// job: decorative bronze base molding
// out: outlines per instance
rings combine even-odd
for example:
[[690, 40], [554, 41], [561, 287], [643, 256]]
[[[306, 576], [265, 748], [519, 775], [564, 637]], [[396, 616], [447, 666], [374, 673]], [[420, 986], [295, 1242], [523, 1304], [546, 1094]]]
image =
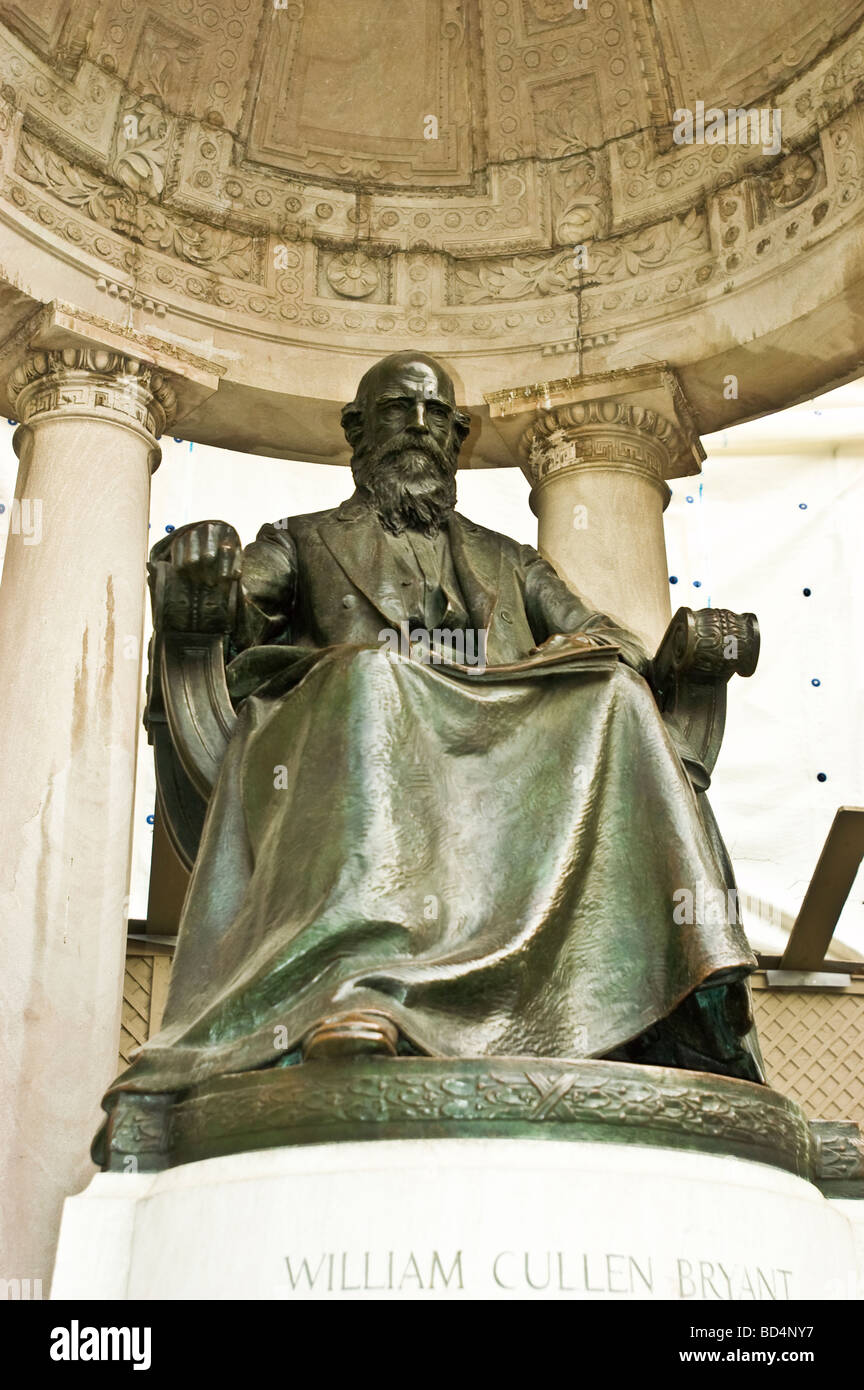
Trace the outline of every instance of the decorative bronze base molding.
[[825, 1121], [812, 1121], [811, 1128], [815, 1143], [815, 1182], [826, 1197], [864, 1200], [864, 1141], [858, 1125], [853, 1122]]
[[808, 1120], [796, 1102], [764, 1086], [701, 1073], [623, 1063], [537, 1058], [436, 1059], [418, 1058], [327, 1060], [226, 1076], [176, 1095], [121, 1094], [95, 1149], [97, 1160], [107, 1171], [152, 1171], [217, 1156], [287, 1145], [390, 1139], [484, 1137], [555, 1139], [636, 1144], [721, 1154], [770, 1164], [816, 1183], [830, 1196], [864, 1197], [864, 1163], [858, 1126]]

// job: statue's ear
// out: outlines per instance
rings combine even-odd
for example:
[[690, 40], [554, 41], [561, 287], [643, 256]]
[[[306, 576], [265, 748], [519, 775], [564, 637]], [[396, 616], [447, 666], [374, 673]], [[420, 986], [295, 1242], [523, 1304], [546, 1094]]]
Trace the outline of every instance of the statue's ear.
[[457, 434], [460, 446], [470, 431], [471, 419], [470, 415], [461, 410], [457, 409], [454, 414], [454, 428]]
[[353, 452], [361, 438], [363, 425], [363, 412], [357, 400], [344, 406], [341, 413], [341, 424], [347, 441]]

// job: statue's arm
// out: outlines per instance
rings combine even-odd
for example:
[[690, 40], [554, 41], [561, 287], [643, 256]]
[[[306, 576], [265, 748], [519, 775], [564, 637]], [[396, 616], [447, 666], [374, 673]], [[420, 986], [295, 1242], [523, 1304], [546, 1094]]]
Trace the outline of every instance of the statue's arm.
[[241, 556], [239, 595], [233, 641], [236, 652], [252, 646], [274, 641], [285, 635], [290, 625], [297, 585], [297, 557], [295, 543], [286, 530], [278, 528], [268, 523], [259, 530], [256, 540], [244, 549]]
[[651, 665], [647, 651], [637, 637], [605, 615], [594, 610], [560, 578], [551, 565], [531, 547], [525, 546], [522, 551], [525, 605], [530, 625], [538, 645], [559, 634], [585, 633], [596, 640], [618, 645], [622, 661], [647, 678], [650, 673]]

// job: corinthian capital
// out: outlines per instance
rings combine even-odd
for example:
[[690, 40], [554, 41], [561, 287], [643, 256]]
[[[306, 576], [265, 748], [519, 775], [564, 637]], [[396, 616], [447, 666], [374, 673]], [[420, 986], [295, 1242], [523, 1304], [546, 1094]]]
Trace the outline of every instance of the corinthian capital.
[[137, 358], [119, 352], [91, 346], [29, 351], [9, 376], [8, 393], [11, 404], [22, 424], [29, 425], [56, 414], [106, 418], [141, 429], [154, 438], [161, 434], [174, 415], [176, 407], [175, 393], [165, 376], [153, 366]]
[[536, 489], [553, 478], [576, 469], [611, 468], [638, 473], [654, 482], [665, 498], [669, 494], [664, 479], [697, 472], [705, 455], [676, 373], [665, 364], [642, 368], [622, 370], [595, 376], [564, 379], [498, 393], [487, 398], [493, 418], [514, 443], [530, 481]]

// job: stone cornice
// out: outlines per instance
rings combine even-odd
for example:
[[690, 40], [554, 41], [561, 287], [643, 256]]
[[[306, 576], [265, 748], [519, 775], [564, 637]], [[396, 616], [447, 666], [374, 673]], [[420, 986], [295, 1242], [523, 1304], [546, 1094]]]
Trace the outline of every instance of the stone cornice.
[[143, 333], [56, 300], [40, 306], [14, 329], [0, 345], [0, 377], [9, 409], [25, 422], [50, 409], [51, 391], [63, 385], [65, 409], [113, 411], [126, 423], [135, 423], [152, 434], [159, 435], [167, 425], [181, 419], [215, 392], [225, 367], [150, 333]]

